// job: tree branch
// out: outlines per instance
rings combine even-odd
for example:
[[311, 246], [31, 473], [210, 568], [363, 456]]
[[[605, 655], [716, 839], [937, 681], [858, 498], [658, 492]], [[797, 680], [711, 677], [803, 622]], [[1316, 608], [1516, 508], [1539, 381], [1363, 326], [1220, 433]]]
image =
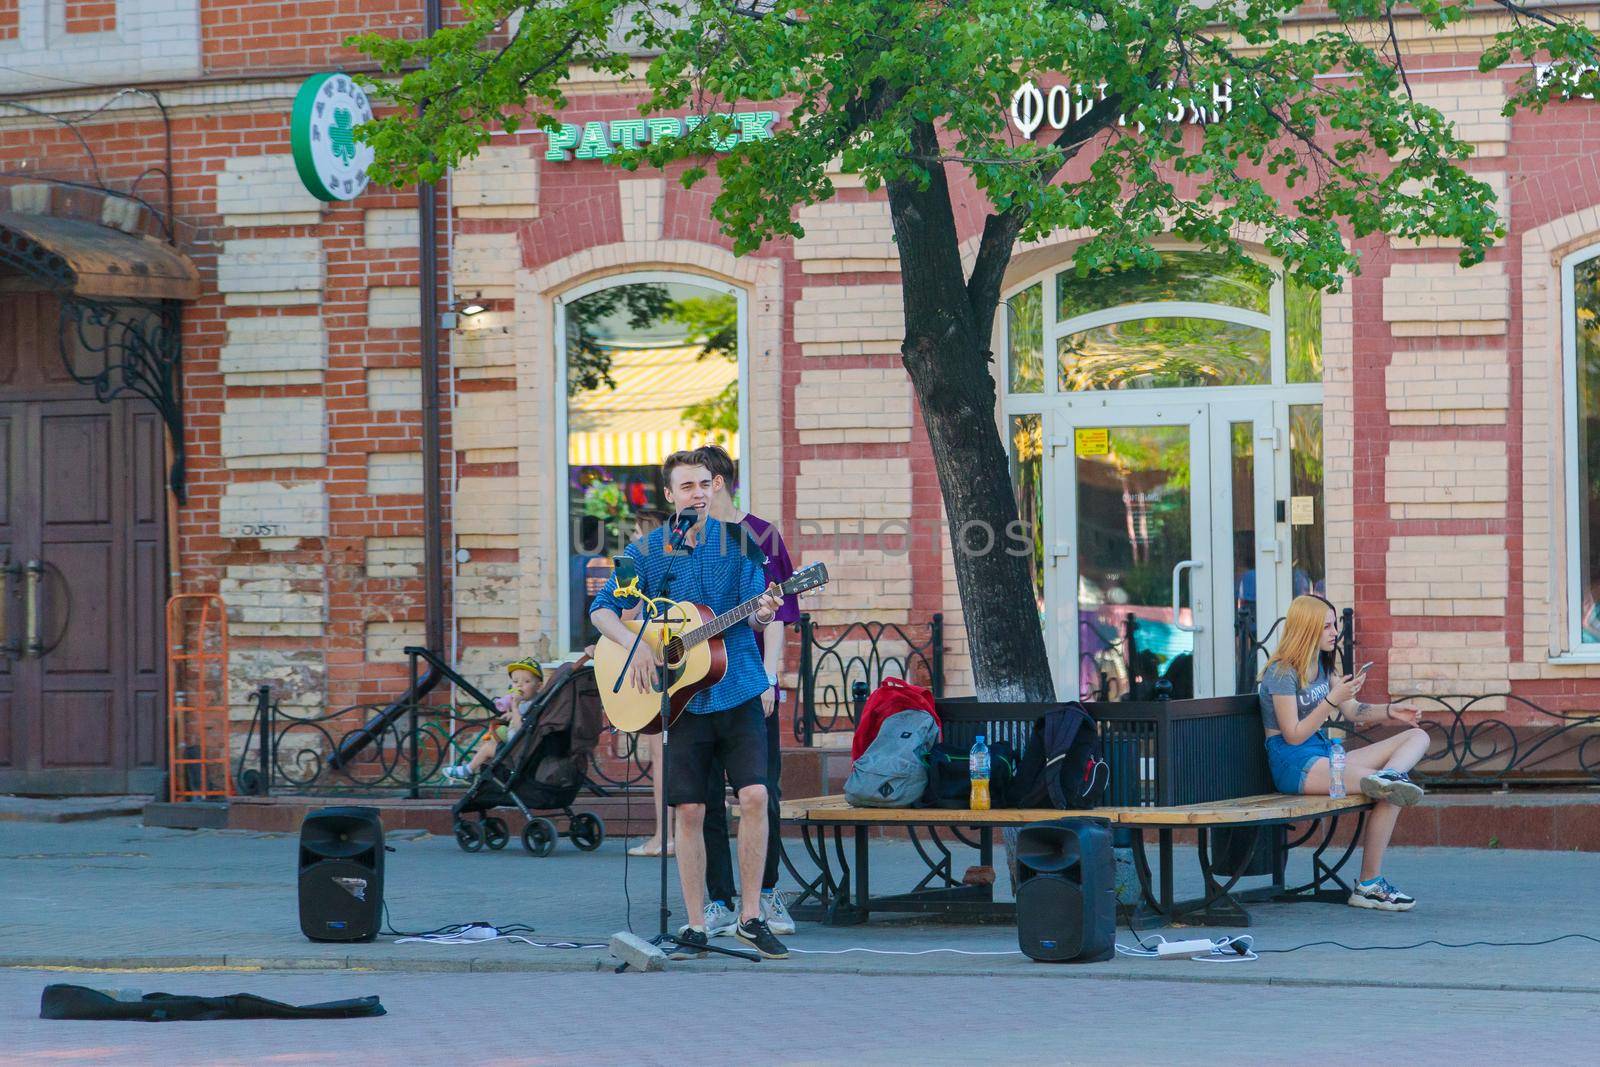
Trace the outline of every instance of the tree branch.
[[[1030, 209], [1024, 205], [1013, 204], [1004, 211], [987, 216], [967, 288], [967, 297], [980, 337], [986, 340], [991, 336], [1003, 281], [1018, 235], [1029, 217]], [[1043, 161], [1033, 164], [1037, 168], [1036, 179], [1041, 186], [1052, 182], [1064, 167], [1097, 135], [1109, 127], [1119, 107], [1119, 98], [1113, 97], [1099, 103], [1080, 119], [1069, 122], [1050, 146], [1060, 152], [1053, 167]]]

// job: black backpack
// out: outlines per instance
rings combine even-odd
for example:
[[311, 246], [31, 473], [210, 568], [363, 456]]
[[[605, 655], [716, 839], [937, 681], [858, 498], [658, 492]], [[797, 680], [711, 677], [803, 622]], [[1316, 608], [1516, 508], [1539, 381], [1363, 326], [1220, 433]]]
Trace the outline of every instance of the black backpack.
[[[918, 806], [928, 808], [966, 809], [970, 802], [970, 749], [940, 742], [927, 754], [926, 761], [929, 769], [928, 782]], [[1012, 807], [1019, 761], [1013, 745], [1004, 741], [990, 742], [990, 804], [993, 809]]]
[[1035, 723], [1024, 751], [1017, 777], [1015, 807], [1024, 808], [1088, 809], [1098, 806], [1109, 785], [1110, 769], [1102, 755], [1095, 720], [1080, 703], [1074, 701], [1055, 705]]

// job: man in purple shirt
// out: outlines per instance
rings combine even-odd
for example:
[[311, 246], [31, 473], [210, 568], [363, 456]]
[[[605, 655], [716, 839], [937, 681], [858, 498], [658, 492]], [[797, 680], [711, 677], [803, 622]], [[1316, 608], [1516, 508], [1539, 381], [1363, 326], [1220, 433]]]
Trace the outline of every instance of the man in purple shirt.
[[[784, 651], [785, 627], [799, 621], [798, 597], [785, 597], [773, 620], [754, 634], [770, 684], [761, 699], [766, 725], [769, 815], [769, 833], [761, 891], [760, 914], [775, 934], [794, 934], [795, 924], [776, 888], [779, 875], [778, 805], [781, 770], [781, 719], [776, 713], [782, 694], [778, 687]], [[708, 513], [741, 532], [745, 552], [764, 567], [767, 583], [783, 583], [795, 572], [781, 535], [769, 522], [739, 509], [730, 494], [738, 473], [733, 459], [718, 445], [705, 445], [695, 453], [713, 476], [713, 497]], [[735, 893], [733, 863], [730, 850], [724, 783], [721, 768], [713, 767], [708, 788], [703, 834], [706, 852], [707, 903], [705, 907], [705, 925], [710, 936], [728, 935], [737, 927], [738, 915], [731, 907]]]

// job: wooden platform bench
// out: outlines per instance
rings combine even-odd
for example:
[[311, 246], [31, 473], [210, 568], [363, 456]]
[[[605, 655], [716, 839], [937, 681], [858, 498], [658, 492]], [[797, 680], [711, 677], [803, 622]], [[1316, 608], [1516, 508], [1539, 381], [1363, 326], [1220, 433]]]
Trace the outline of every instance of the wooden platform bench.
[[[803, 890], [790, 905], [796, 916], [838, 925], [865, 922], [874, 913], [923, 913], [973, 921], [1013, 920], [1014, 904], [994, 899], [993, 884], [964, 884], [951, 845], [976, 849], [978, 867], [994, 868], [996, 831], [1077, 815], [1107, 820], [1133, 852], [1144, 915], [1149, 919], [1192, 925], [1249, 926], [1245, 903], [1264, 901], [1345, 900], [1352, 888], [1339, 874], [1354, 852], [1371, 802], [1363, 797], [1310, 797], [1270, 792], [1259, 717], [1254, 697], [1086, 705], [1100, 724], [1102, 748], [1113, 771], [1106, 806], [1082, 811], [1031, 809], [855, 808], [841, 795], [782, 800], [779, 818], [798, 832], [818, 873], [808, 878], [788, 864]], [[969, 745], [977, 733], [1012, 743], [1020, 752], [1041, 706], [941, 700], [937, 706], [947, 743]], [[875, 896], [871, 884], [871, 842], [904, 830], [928, 870], [910, 890]], [[1175, 837], [1181, 831], [1192, 831], [1204, 884], [1203, 896], [1183, 902], [1174, 900]], [[1286, 867], [1290, 849], [1311, 844], [1312, 876], [1305, 884], [1288, 885]], [[1344, 847], [1334, 847], [1340, 818], [1355, 817], [1355, 832]], [[1238, 890], [1239, 880], [1252, 875], [1271, 875], [1267, 886]], [[1157, 865], [1153, 871], [1146, 852], [1146, 834], [1156, 838]], [[1303, 826], [1292, 840], [1287, 828]]]

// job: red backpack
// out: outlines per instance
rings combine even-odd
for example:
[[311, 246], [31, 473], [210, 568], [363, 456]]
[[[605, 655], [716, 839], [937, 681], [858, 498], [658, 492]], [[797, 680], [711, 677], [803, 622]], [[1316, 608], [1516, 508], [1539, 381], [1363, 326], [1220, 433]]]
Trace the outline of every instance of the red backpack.
[[889, 676], [868, 696], [855, 730], [852, 746], [852, 760], [858, 760], [876, 737], [885, 719], [899, 712], [910, 709], [920, 709], [930, 714], [942, 733], [942, 725], [935, 710], [934, 697], [929, 689], [913, 685], [899, 678]]

